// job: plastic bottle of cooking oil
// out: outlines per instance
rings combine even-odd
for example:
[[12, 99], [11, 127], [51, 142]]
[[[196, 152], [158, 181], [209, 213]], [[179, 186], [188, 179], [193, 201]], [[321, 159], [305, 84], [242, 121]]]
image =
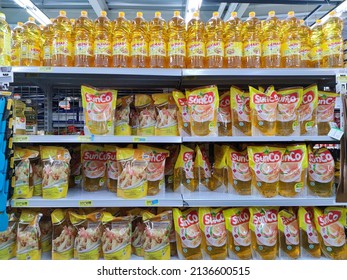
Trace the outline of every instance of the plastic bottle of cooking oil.
[[232, 12], [230, 17], [225, 23], [224, 27], [225, 49], [224, 56], [225, 54], [225, 67], [230, 68], [241, 68], [242, 66], [243, 47], [242, 38], [242, 23], [241, 19], [237, 17], [237, 12]]
[[169, 68], [184, 68], [186, 65], [186, 28], [184, 19], [180, 15], [180, 11], [174, 11], [174, 15], [168, 23], [168, 50]]
[[206, 44], [206, 63], [208, 68], [223, 68], [224, 52], [224, 40], [223, 36], [224, 28], [224, 22], [220, 17], [218, 12], [213, 12], [213, 16], [206, 22], [206, 39], [207, 37]]
[[304, 20], [300, 20], [300, 26], [299, 33], [301, 41], [301, 46], [300, 50], [301, 58], [301, 66], [299, 66], [303, 68], [307, 68], [311, 67], [311, 54], [310, 56], [311, 50], [311, 32], [310, 28], [306, 25]]
[[20, 66], [21, 52], [23, 32], [23, 22], [18, 22], [16, 27], [13, 29], [12, 33], [12, 37], [11, 56], [11, 65], [14, 66]]
[[111, 29], [111, 23], [107, 16], [107, 11], [101, 11], [100, 16], [95, 20], [94, 25], [95, 36], [94, 39], [94, 63], [95, 67], [109, 67], [111, 64], [111, 44], [112, 40]]
[[249, 18], [244, 22], [243, 27], [243, 68], [261, 68], [261, 45], [260, 32], [261, 30], [260, 25], [260, 21], [254, 16], [256, 16], [255, 12], [249, 12]]
[[75, 32], [74, 55], [74, 65], [77, 67], [94, 67], [93, 42], [93, 21], [88, 18], [88, 13], [85, 11], [81, 11], [81, 16], [76, 20], [75, 25]]
[[6, 23], [6, 18], [5, 14], [1, 13], [0, 14], [0, 34], [1, 38], [0, 43], [0, 66], [10, 66], [11, 64], [11, 30], [7, 22]]
[[149, 26], [147, 21], [143, 17], [143, 12], [137, 12], [136, 18], [131, 22], [132, 26], [131, 31], [131, 67], [138, 68], [145, 68], [149, 66], [149, 41], [148, 36]]
[[25, 103], [20, 100], [20, 96], [18, 94], [14, 94], [14, 126], [13, 130], [14, 134], [19, 135], [25, 135], [26, 133], [26, 124], [25, 111], [26, 107]]
[[130, 67], [130, 40], [131, 26], [129, 21], [125, 17], [125, 13], [119, 11], [118, 18], [113, 21], [113, 26], [112, 57], [112, 63], [113, 67]]
[[29, 16], [29, 20], [23, 25], [23, 34], [22, 49], [21, 64], [23, 66], [41, 66], [41, 30], [39, 26], [35, 23], [35, 19]]
[[167, 46], [167, 24], [165, 20], [161, 16], [161, 12], [156, 12], [154, 18], [150, 21], [149, 26], [149, 63], [151, 68], [161, 68], [168, 67]]
[[329, 13], [329, 19], [324, 23], [323, 28], [323, 34], [324, 38], [323, 43], [323, 67], [327, 67], [331, 68], [336, 67], [343, 67], [344, 63], [343, 54], [343, 39], [342, 32], [344, 23], [342, 19], [337, 15], [335, 11]]
[[300, 67], [301, 63], [301, 56], [300, 52], [301, 48], [301, 43], [299, 31], [300, 27], [300, 21], [295, 17], [295, 13], [293, 11], [289, 11], [286, 19], [283, 24], [282, 37], [281, 48], [282, 64], [281, 62], [283, 68], [296, 68]]
[[62, 10], [59, 14], [59, 16], [54, 20], [53, 24], [54, 36], [53, 35], [52, 62], [53, 66], [61, 66], [68, 67], [73, 66], [73, 47], [72, 32], [72, 28], [71, 24], [69, 20], [66, 16], [66, 12]]
[[281, 52], [280, 29], [280, 21], [275, 15], [275, 11], [270, 11], [268, 14], [268, 18], [263, 22], [262, 27], [263, 36], [262, 37], [262, 66], [265, 68], [279, 68], [281, 61]]
[[74, 53], [73, 49], [75, 41], [75, 19], [70, 19], [71, 29], [71, 41], [70, 39], [72, 51], [71, 55], [72, 59], [72, 65], [74, 65]]
[[312, 47], [311, 52], [311, 63], [312, 67], [317, 68], [319, 68], [323, 66], [322, 64], [323, 60], [323, 49], [322, 49], [324, 37], [323, 39], [323, 27], [321, 23], [321, 20], [317, 19], [316, 22], [315, 26], [312, 28], [311, 33], [311, 43]]
[[43, 43], [43, 66], [52, 66], [52, 54], [53, 54], [52, 50], [54, 33], [53, 27], [53, 23], [54, 19], [50, 19], [51, 21], [51, 23], [44, 26], [42, 34], [44, 36], [42, 36], [44, 40]]
[[187, 67], [190, 68], [205, 68], [205, 31], [204, 22], [200, 18], [198, 12], [193, 12], [193, 18], [188, 22], [187, 29], [187, 52], [188, 50]]

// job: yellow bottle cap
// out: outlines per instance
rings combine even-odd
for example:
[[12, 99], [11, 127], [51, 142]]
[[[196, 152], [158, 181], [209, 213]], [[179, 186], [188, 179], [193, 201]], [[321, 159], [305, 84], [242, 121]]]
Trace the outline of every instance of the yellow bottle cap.
[[231, 17], [236, 18], [238, 14], [237, 12], [231, 12]]
[[293, 11], [289, 11], [288, 13], [288, 17], [294, 17], [295, 16], [295, 12]]
[[125, 17], [125, 13], [121, 11], [121, 12], [118, 13], [118, 16], [121, 17]]
[[0, 18], [3, 18], [1, 19], [6, 20], [6, 17], [4, 13], [0, 13]]
[[59, 13], [59, 15], [65, 17], [66, 15], [66, 11], [65, 10], [61, 10]]
[[336, 10], [334, 10], [330, 12], [329, 15], [329, 16], [333, 16], [337, 14]]
[[136, 13], [137, 17], [143, 17], [143, 13], [142, 12], [138, 12]]
[[41, 24], [40, 27], [42, 30], [45, 26]]
[[17, 22], [18, 27], [19, 26], [23, 26], [23, 22]]
[[317, 19], [316, 22], [316, 24], [321, 24], [322, 20], [321, 19]]
[[176, 17], [180, 16], [180, 11], [174, 11], [174, 16]]
[[54, 18], [50, 18], [50, 22], [53, 23], [55, 19]]
[[87, 17], [88, 16], [88, 12], [86, 11], [81, 11], [81, 16], [83, 17]]
[[268, 16], [270, 17], [274, 17], [275, 15], [275, 11], [269, 11]]
[[75, 24], [75, 19], [70, 19], [70, 23], [73, 24]]
[[213, 17], [219, 17], [219, 12], [213, 12]]
[[306, 24], [305, 23], [305, 22], [302, 18], [300, 21], [301, 26], [302, 25]]
[[161, 12], [157, 12], [159, 11], [155, 12], [155, 17], [157, 18], [161, 17]]
[[100, 14], [101, 17], [106, 17], [107, 16], [107, 12], [105, 11], [101, 11]]
[[193, 13], [193, 17], [199, 17], [199, 13], [200, 12], [196, 11]]
[[254, 16], [255, 18], [256, 13], [254, 12], [249, 12], [249, 17], [253, 18]]
[[35, 22], [35, 18], [31, 17], [30, 17], [27, 19], [31, 22]]

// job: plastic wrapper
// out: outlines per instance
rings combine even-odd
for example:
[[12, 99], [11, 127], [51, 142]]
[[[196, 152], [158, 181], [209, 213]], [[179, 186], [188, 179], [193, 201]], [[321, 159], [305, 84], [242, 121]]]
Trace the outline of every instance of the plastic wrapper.
[[52, 250], [52, 229], [51, 214], [51, 210], [49, 209], [41, 209], [42, 214], [43, 214], [41, 218], [39, 223], [41, 234], [41, 248], [43, 253], [46, 252], [51, 252]]
[[117, 182], [119, 174], [118, 169], [118, 164], [116, 155], [117, 153], [117, 146], [109, 145], [105, 145], [104, 148], [107, 154], [107, 179], [106, 184], [108, 191], [116, 193], [117, 191]]
[[70, 171], [69, 184], [69, 188], [71, 188], [76, 187], [81, 185], [82, 178], [81, 171], [82, 164], [81, 163], [81, 145], [75, 145], [73, 146], [69, 146], [69, 151], [71, 156], [70, 167], [71, 173]]
[[135, 107], [138, 114], [139, 125], [137, 131], [137, 135], [142, 136], [151, 136], [155, 135], [156, 120], [157, 116], [153, 101], [150, 95], [142, 94], [137, 94], [135, 97]]
[[136, 135], [138, 134], [139, 124], [139, 114], [134, 107], [131, 106], [130, 109], [130, 119], [131, 135]]
[[214, 162], [212, 166], [211, 173], [211, 177], [209, 181], [207, 186], [210, 191], [225, 193], [228, 191], [228, 178], [227, 163], [227, 159], [229, 151], [229, 147], [225, 145], [221, 146], [217, 145], [214, 145]]
[[232, 136], [250, 136], [252, 133], [251, 116], [250, 118], [251, 113], [250, 104], [250, 97], [249, 93], [244, 92], [236, 87], [232, 86], [230, 89], [230, 97], [232, 128]]
[[157, 214], [162, 214], [160, 213], [166, 212], [168, 213], [169, 219], [171, 223], [170, 228], [171, 226], [170, 234], [170, 238], [169, 236], [170, 242], [170, 256], [177, 256], [177, 252], [176, 237], [174, 224], [173, 215], [173, 209], [170, 207], [158, 207], [157, 210]]
[[304, 88], [303, 93], [302, 101], [299, 107], [299, 113], [300, 131], [300, 135], [304, 135], [308, 136], [317, 135], [317, 118], [318, 92], [318, 88], [316, 84], [314, 84]]
[[133, 101], [134, 97], [132, 96], [125, 96], [117, 99], [115, 114], [115, 124], [114, 122], [115, 128], [115, 135], [128, 136], [132, 135], [131, 134], [130, 117], [130, 113], [131, 111], [130, 106]]
[[[39, 154], [38, 157], [34, 158], [30, 160], [32, 169], [32, 181], [34, 189], [33, 192], [33, 196], [42, 196], [42, 177], [43, 165]], [[31, 146], [27, 148], [34, 151], [40, 152], [40, 147], [38, 146]]]
[[221, 136], [232, 136], [232, 121], [231, 117], [232, 117], [231, 113], [230, 96], [230, 92], [228, 91], [222, 94], [219, 99], [219, 105], [217, 117], [218, 125], [217, 123], [218, 129], [218, 135]]
[[197, 145], [195, 151], [194, 172], [194, 177], [198, 179], [199, 191], [209, 191], [210, 182], [211, 176], [211, 165], [208, 156], [207, 152], [203, 146], [201, 146]]
[[179, 152], [179, 146], [174, 144], [170, 144], [170, 145], [165, 146], [165, 149], [169, 151], [170, 155], [169, 156], [166, 160], [165, 167], [165, 186], [166, 190], [173, 190], [174, 176], [174, 168]]
[[178, 91], [173, 91], [173, 97], [176, 103], [178, 110], [177, 119], [178, 123], [179, 135], [182, 136], [190, 136], [191, 134], [191, 121], [190, 112], [188, 108], [188, 102], [186, 97], [182, 92]]
[[144, 256], [143, 245], [145, 239], [145, 235], [144, 230], [145, 232], [145, 226], [143, 222], [142, 215], [142, 209], [138, 208], [133, 208], [127, 212], [127, 215], [130, 215], [132, 219], [132, 232], [131, 243], [132, 253], [137, 256], [143, 257]]
[[17, 234], [18, 218], [15, 213], [11, 213], [7, 215], [9, 220], [7, 229], [4, 231], [0, 232], [0, 260], [8, 260], [13, 258], [16, 257], [16, 250]]
[[329, 122], [334, 122], [334, 118], [335, 108], [336, 98], [340, 95], [335, 93], [329, 92], [319, 91], [318, 94], [317, 120], [318, 128], [318, 135], [328, 135], [328, 134], [330, 130], [330, 126]]

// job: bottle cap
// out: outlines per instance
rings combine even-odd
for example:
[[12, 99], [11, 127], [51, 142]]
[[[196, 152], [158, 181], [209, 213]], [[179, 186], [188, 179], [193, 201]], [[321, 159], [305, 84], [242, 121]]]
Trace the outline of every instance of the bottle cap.
[[174, 11], [174, 16], [176, 17], [180, 16], [180, 11]]
[[121, 12], [118, 13], [118, 16], [121, 17], [125, 17], [125, 13], [121, 11]]
[[213, 12], [213, 17], [219, 17], [219, 12]]
[[107, 12], [105, 11], [101, 11], [100, 14], [101, 17], [106, 17], [107, 16]]
[[75, 24], [75, 19], [70, 19], [70, 23], [73, 24]]
[[196, 11], [193, 13], [193, 17], [199, 17], [199, 13], [200, 12]]
[[300, 21], [301, 26], [302, 25], [306, 24], [305, 23], [305, 22], [302, 18]]
[[236, 18], [238, 14], [237, 12], [231, 12], [231, 17]]
[[81, 16], [83, 17], [87, 17], [88, 16], [88, 12], [86, 11], [81, 11]]
[[275, 15], [275, 11], [269, 11], [268, 16], [270, 17], [274, 17]]
[[4, 13], [0, 13], [0, 17], [1, 19], [6, 20], [6, 17]]
[[155, 16], [156, 18], [160, 18], [161, 16], [161, 12], [157, 12], [159, 11], [155, 12]]
[[334, 10], [330, 12], [329, 15], [330, 16], [335, 16], [337, 14], [336, 10]]
[[40, 27], [42, 29], [44, 29], [45, 26], [41, 24]]
[[35, 22], [35, 18], [31, 17], [30, 17], [27, 19], [31, 22]]
[[143, 17], [143, 13], [142, 12], [138, 12], [136, 13], [137, 17]]
[[249, 12], [249, 17], [254, 18], [256, 14], [255, 12]]
[[23, 22], [17, 22], [18, 27], [19, 26], [23, 26]]
[[55, 19], [54, 18], [50, 18], [50, 22], [53, 23]]
[[293, 11], [289, 11], [288, 13], [288, 17], [294, 17], [295, 16], [295, 12]]
[[66, 11], [65, 10], [61, 10], [59, 13], [59, 15], [65, 17], [66, 15]]
[[316, 22], [316, 24], [321, 24], [322, 20], [321, 19], [317, 19]]

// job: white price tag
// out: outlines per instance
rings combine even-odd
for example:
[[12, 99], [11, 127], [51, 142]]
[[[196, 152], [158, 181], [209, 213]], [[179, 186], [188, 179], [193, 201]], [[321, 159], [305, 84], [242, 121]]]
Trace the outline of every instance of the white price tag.
[[342, 137], [344, 133], [342, 130], [336, 127], [332, 127], [328, 134], [328, 136], [329, 136], [337, 140], [341, 140]]

